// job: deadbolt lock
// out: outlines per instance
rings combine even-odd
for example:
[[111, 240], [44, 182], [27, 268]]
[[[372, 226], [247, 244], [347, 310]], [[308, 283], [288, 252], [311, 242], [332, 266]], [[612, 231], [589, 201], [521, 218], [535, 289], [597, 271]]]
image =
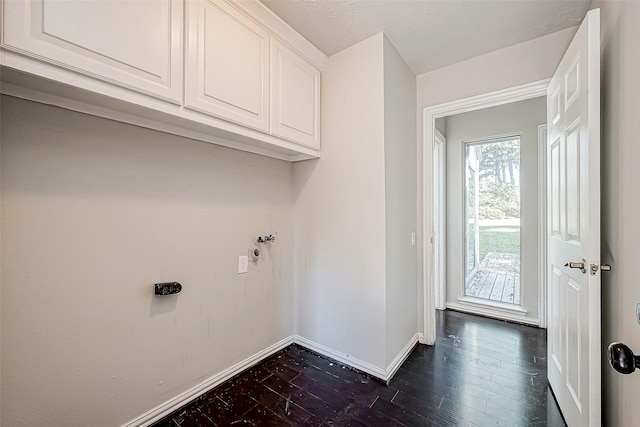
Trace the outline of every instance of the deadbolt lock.
[[599, 268], [601, 270], [599, 271], [604, 271], [608, 272], [611, 271], [611, 266], [607, 264], [590, 263], [590, 274], [592, 275], [596, 275], [598, 271]]

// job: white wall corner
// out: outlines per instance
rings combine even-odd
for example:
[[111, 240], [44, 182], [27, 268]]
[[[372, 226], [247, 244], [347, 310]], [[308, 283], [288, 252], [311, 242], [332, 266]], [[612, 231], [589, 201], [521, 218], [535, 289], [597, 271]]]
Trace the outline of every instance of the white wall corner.
[[154, 408], [137, 418], [123, 425], [122, 427], [139, 427], [148, 426], [168, 415], [196, 398], [226, 381], [266, 359], [286, 347], [294, 343], [294, 336], [291, 335], [232, 366], [210, 377], [191, 388], [169, 400]]
[[419, 341], [419, 336], [420, 334], [416, 333], [394, 359], [386, 369], [386, 376], [385, 381], [388, 383], [408, 357]]
[[402, 364], [407, 358], [418, 342], [418, 334], [416, 333], [394, 359], [389, 366], [385, 369], [378, 367], [349, 355], [320, 344], [298, 335], [295, 336], [295, 343], [307, 349], [344, 364], [375, 377], [383, 382], [388, 383], [395, 374]]
[[298, 335], [295, 335], [295, 343], [307, 349], [315, 352], [366, 373], [386, 382], [387, 380], [387, 371], [380, 367], [375, 366], [367, 362], [363, 361], [345, 353], [333, 349]]

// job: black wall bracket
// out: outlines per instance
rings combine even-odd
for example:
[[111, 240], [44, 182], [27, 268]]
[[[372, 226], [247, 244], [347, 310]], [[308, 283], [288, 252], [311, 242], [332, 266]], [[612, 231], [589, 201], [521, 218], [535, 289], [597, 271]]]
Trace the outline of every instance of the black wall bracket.
[[182, 285], [177, 282], [166, 282], [162, 283], [158, 283], [154, 284], [154, 291], [155, 295], [170, 295], [179, 293], [182, 289]]

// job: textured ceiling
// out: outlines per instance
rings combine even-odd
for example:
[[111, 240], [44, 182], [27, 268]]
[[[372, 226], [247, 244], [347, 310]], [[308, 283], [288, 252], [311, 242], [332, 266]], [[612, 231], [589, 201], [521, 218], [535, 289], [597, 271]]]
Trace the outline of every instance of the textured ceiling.
[[526, 41], [579, 24], [589, 8], [592, 0], [351, 0], [260, 0], [272, 11], [326, 54], [331, 55], [373, 35], [383, 31], [415, 72], [419, 74], [472, 58], [502, 48]]

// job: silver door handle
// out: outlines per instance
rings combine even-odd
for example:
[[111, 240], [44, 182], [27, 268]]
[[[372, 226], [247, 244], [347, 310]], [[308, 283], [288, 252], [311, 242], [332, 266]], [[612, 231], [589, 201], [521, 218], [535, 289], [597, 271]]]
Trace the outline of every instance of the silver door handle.
[[567, 267], [572, 268], [579, 269], [583, 272], [581, 273], [586, 273], [586, 267], [585, 269], [586, 262], [583, 258], [581, 262], [569, 262], [564, 266]]

